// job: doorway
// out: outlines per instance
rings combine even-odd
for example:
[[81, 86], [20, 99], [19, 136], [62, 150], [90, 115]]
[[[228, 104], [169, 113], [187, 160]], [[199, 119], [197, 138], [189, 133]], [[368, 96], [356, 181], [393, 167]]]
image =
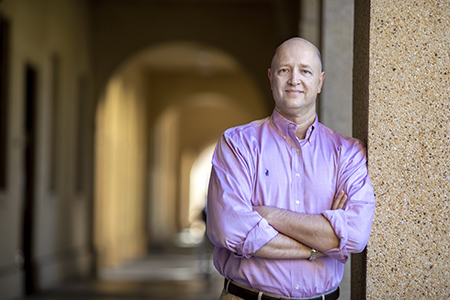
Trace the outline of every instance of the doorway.
[[35, 67], [30, 64], [26, 64], [24, 72], [24, 81], [25, 85], [24, 98], [24, 128], [25, 132], [24, 171], [25, 176], [22, 221], [22, 241], [23, 263], [25, 291], [27, 295], [33, 294], [36, 290], [36, 282], [35, 265], [33, 259], [34, 231], [33, 232], [34, 214], [34, 205], [35, 183], [34, 177], [35, 171], [36, 129], [36, 109], [38, 74]]

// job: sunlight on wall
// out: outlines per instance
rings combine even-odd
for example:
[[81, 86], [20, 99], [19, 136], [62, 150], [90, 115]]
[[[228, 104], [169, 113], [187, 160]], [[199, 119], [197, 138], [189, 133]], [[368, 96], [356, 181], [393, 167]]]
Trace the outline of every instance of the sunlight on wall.
[[97, 111], [96, 128], [95, 178], [96, 182], [95, 191], [95, 246], [99, 255], [99, 267], [118, 264], [124, 261], [138, 257], [144, 254], [146, 249], [145, 216], [144, 212], [145, 202], [145, 171], [146, 147], [142, 140], [146, 136], [145, 115], [144, 105], [140, 100], [137, 77], [127, 81], [125, 76], [120, 76], [110, 81], [106, 90], [104, 98], [100, 101]]
[[178, 142], [178, 133], [177, 131], [180, 113], [178, 107], [171, 107], [162, 113], [155, 124], [153, 144], [154, 150], [153, 165], [150, 170], [151, 174], [151, 181], [149, 209], [149, 229], [150, 237], [154, 243], [163, 243], [170, 239], [173, 234], [177, 230], [176, 225], [175, 211], [177, 207], [177, 160], [176, 160], [179, 149]]

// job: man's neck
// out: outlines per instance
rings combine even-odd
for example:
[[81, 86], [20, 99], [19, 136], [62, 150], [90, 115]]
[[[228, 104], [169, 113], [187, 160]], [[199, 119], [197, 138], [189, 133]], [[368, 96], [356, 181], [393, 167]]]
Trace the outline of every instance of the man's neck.
[[291, 121], [297, 124], [297, 126], [296, 135], [299, 140], [305, 139], [308, 128], [314, 123], [316, 115], [315, 110], [299, 115], [286, 115], [279, 111], [278, 112], [286, 118]]
[[297, 125], [296, 135], [298, 139], [302, 140], [305, 139], [308, 128], [314, 123], [316, 115], [314, 113], [306, 118], [299, 119], [296, 121]]

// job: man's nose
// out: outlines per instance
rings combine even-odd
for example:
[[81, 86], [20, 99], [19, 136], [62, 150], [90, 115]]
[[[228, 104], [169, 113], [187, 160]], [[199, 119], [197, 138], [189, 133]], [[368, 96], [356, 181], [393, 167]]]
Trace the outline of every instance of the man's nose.
[[301, 77], [299, 72], [298, 71], [294, 71], [291, 73], [290, 84], [293, 85], [299, 85], [301, 82]]

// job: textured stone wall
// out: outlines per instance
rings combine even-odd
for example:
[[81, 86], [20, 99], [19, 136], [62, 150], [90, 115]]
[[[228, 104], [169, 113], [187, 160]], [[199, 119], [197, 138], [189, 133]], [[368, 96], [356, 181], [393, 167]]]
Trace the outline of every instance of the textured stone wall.
[[[358, 40], [355, 31], [355, 43], [362, 45], [368, 41], [368, 49], [361, 49], [360, 58], [356, 65], [367, 71], [367, 82], [354, 80], [361, 86], [354, 86], [356, 107], [363, 108], [368, 104], [368, 116], [363, 112], [361, 118], [367, 118], [367, 127], [359, 133], [368, 144], [369, 170], [377, 201], [376, 211], [371, 238], [367, 249], [366, 274], [366, 299], [439, 299], [450, 299], [450, 220], [450, 73], [450, 2], [443, 0], [402, 1], [386, 0], [371, 0], [370, 5], [361, 5], [362, 9], [368, 9], [370, 23], [360, 20], [361, 24], [368, 24], [368, 39], [362, 38]], [[363, 13], [355, 18], [368, 17]]]

